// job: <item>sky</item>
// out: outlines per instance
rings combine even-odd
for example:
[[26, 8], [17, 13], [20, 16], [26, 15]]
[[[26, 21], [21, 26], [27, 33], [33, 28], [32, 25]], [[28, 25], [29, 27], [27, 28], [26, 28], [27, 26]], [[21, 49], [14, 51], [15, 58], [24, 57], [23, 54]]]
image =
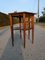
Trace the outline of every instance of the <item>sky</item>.
[[[15, 11], [19, 12], [20, 11], [24, 11], [37, 13], [37, 8], [38, 10], [37, 6], [38, 8], [38, 0], [0, 0], [0, 12], [7, 13], [5, 14], [10, 13]], [[39, 0], [40, 2], [40, 14], [39, 12], [40, 16], [42, 15], [41, 11], [42, 13], [44, 6], [45, 8], [45, 0]]]

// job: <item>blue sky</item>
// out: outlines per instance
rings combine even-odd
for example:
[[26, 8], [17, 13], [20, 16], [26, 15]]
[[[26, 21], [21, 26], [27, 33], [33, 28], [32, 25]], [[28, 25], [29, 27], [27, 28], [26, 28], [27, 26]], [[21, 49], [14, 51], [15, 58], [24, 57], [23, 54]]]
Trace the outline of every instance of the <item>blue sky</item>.
[[[0, 0], [0, 12], [8, 13], [16, 11], [23, 11], [36, 12], [37, 14], [37, 6], [38, 0]], [[45, 8], [45, 0], [40, 0], [40, 14], [41, 16], [41, 11], [42, 13], [44, 6]]]

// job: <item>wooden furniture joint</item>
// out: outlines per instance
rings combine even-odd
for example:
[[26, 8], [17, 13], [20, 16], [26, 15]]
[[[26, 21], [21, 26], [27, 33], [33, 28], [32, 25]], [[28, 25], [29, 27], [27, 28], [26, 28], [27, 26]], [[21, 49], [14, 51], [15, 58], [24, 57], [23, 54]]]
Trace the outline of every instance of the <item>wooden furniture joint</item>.
[[[31, 12], [14, 12], [14, 13], [9, 13], [9, 16], [10, 16], [10, 30], [11, 30], [12, 46], [14, 46], [14, 34], [13, 34], [13, 30], [20, 30], [20, 38], [22, 38], [22, 36], [21, 36], [21, 30], [23, 30], [24, 31], [24, 49], [26, 44], [25, 43], [26, 43], [26, 30], [28, 30], [28, 37], [30, 39], [30, 30], [32, 30], [32, 43], [34, 43], [34, 16], [36, 13], [31, 13]], [[19, 25], [20, 27], [17, 28], [13, 28], [13, 17], [16, 17], [19, 18]], [[23, 21], [23, 23], [21, 22], [21, 17]], [[23, 27], [21, 26], [21, 23], [23, 24]], [[28, 25], [26, 26], [26, 25]], [[28, 26], [28, 27], [27, 27]]]

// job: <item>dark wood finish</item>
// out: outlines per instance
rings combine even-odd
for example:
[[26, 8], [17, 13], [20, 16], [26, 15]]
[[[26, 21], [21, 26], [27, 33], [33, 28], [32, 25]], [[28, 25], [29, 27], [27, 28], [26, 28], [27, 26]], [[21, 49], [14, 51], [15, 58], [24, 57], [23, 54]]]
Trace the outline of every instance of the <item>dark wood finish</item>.
[[[30, 30], [32, 30], [32, 44], [34, 41], [34, 14], [36, 13], [26, 12], [15, 12], [13, 13], [9, 13], [10, 17], [10, 23], [11, 31], [12, 43], [13, 47], [14, 45], [14, 41], [13, 30], [20, 30], [20, 39], [22, 37], [21, 34], [21, 30], [25, 31], [24, 32], [24, 47], [25, 49], [26, 41], [26, 30], [28, 30], [28, 38], [30, 38]], [[21, 27], [13, 28], [13, 17], [15, 17], [19, 18], [19, 26]], [[27, 22], [29, 26], [27, 29], [26, 25], [26, 18], [28, 18], [28, 22]], [[21, 17], [23, 19], [23, 23], [22, 23], [24, 27], [22, 29], [21, 22]], [[30, 24], [30, 22], [32, 25], [32, 28]], [[31, 18], [31, 22], [30, 21]]]
[[31, 17], [32, 21], [32, 45], [34, 42], [34, 16]]
[[20, 38], [22, 38], [21, 33], [21, 17], [19, 17], [19, 21], [20, 31]]
[[26, 36], [26, 23], [25, 18], [25, 14], [23, 14], [24, 26], [23, 24], [24, 28], [24, 48], [25, 48]]
[[13, 12], [14, 13], [9, 13], [9, 15], [15, 16], [20, 17], [18, 16], [23, 17], [23, 14], [25, 13], [27, 17], [28, 16], [31, 16], [36, 14], [37, 13], [27, 12]]
[[28, 17], [28, 23], [29, 27], [27, 28], [29, 28], [28, 33], [28, 39], [30, 39], [30, 17]]
[[14, 46], [14, 41], [13, 30], [13, 20], [11, 14], [10, 16], [10, 24], [11, 34], [12, 42], [12, 46]]

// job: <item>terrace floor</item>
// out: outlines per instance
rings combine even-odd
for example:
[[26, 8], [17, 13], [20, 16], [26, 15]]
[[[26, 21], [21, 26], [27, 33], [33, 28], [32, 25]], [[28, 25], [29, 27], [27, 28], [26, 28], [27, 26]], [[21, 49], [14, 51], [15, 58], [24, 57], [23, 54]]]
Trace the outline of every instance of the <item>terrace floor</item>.
[[[26, 30], [26, 47], [24, 49], [23, 42], [24, 44], [23, 39], [24, 41], [23, 34], [23, 30], [22, 33], [22, 39], [20, 39], [20, 35], [19, 31], [14, 31], [14, 44], [15, 44], [13, 48], [11, 42], [11, 37], [9, 25], [8, 27], [4, 27], [3, 29], [0, 29], [0, 60], [45, 60], [45, 27], [42, 27], [36, 24], [35, 24], [34, 37], [34, 44], [32, 44], [32, 40], [30, 36], [30, 41], [28, 38], [28, 34]], [[16, 24], [16, 26], [17, 26], [17, 25]]]

